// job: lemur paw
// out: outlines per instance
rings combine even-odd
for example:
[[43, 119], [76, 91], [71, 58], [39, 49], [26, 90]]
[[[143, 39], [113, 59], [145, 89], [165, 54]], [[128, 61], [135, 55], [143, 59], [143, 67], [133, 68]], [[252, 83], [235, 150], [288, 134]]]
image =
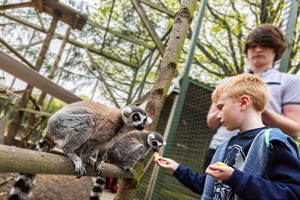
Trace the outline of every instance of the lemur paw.
[[91, 157], [87, 160], [86, 165], [88, 165], [92, 167], [94, 167], [96, 162], [96, 161], [92, 158]]
[[75, 167], [75, 172], [76, 178], [79, 178], [85, 175], [86, 174], [86, 170], [84, 166], [76, 168]]
[[135, 177], [136, 175], [136, 171], [133, 169], [129, 167], [125, 167], [124, 170], [130, 173], [132, 177]]
[[101, 163], [100, 165], [99, 163], [98, 167], [97, 165], [95, 170], [98, 176], [101, 176], [102, 172], [103, 174], [104, 168]]

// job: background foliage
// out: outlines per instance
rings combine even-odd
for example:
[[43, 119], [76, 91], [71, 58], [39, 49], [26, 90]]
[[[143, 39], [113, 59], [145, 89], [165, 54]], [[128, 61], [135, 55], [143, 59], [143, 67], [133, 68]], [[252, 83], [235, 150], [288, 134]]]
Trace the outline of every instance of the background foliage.
[[[162, 57], [157, 50], [153, 41], [137, 13], [134, 9], [131, 1], [123, 0], [84, 1], [64, 0], [63, 2], [74, 8], [90, 18], [82, 31], [72, 30], [69, 38], [84, 44], [87, 48], [95, 49], [97, 53], [89, 51], [80, 46], [73, 45], [69, 43], [65, 49], [59, 68], [54, 79], [59, 84], [77, 94], [83, 94], [94, 100], [109, 104], [113, 104], [118, 107], [122, 106], [144, 94], [151, 88], [155, 79], [155, 74], [159, 62]], [[230, 0], [224, 1], [214, 0], [208, 2], [203, 23], [196, 47], [192, 69], [190, 76], [203, 82], [213, 85], [226, 76], [231, 76], [243, 72], [247, 62], [243, 50], [243, 44], [246, 36], [252, 28], [263, 23], [272, 23], [282, 27], [286, 6], [289, 1], [264, 0], [260, 1], [252, 0]], [[2, 11], [0, 15], [1, 23], [0, 37], [9, 43], [33, 64], [36, 59], [44, 38], [45, 34], [38, 29], [30, 28], [6, 16], [15, 16], [45, 29], [50, 25], [51, 17], [42, 13], [43, 24], [39, 19], [35, 10], [31, 8], [22, 8]], [[164, 44], [168, 39], [168, 35], [173, 23], [174, 18], [145, 4], [142, 4], [144, 10], [158, 35]], [[299, 51], [300, 29], [299, 10], [298, 8], [294, 40], [291, 46], [292, 51], [288, 71], [292, 73], [298, 73], [300, 66], [300, 55]], [[51, 70], [61, 42], [61, 39], [54, 39], [51, 44], [50, 50], [41, 72], [46, 76]], [[179, 6], [179, 1], [159, 0], [146, 1], [171, 12], [175, 12]], [[191, 40], [186, 40], [184, 50], [178, 67], [179, 75], [183, 73], [186, 55]], [[137, 65], [137, 67], [128, 66], [103, 56], [101, 52]], [[57, 35], [64, 35], [68, 26], [60, 21], [56, 31]], [[18, 0], [1, 0], [0, 4], [7, 4], [25, 2]], [[194, 32], [192, 23], [189, 36]], [[146, 47], [139, 43], [149, 45]], [[1, 45], [1, 49], [7, 52]], [[108, 28], [112, 32], [107, 32]]]

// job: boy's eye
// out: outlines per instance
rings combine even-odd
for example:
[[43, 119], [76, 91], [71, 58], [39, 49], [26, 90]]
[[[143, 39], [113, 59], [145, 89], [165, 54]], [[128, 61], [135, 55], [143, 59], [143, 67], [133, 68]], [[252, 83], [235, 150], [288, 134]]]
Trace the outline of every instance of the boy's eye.
[[222, 109], [223, 105], [217, 105], [217, 109], [220, 110]]

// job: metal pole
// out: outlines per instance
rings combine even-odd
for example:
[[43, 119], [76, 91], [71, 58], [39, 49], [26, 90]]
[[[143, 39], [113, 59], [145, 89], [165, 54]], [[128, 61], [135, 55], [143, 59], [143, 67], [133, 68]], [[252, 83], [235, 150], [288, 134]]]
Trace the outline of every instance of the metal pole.
[[285, 30], [286, 30], [285, 33], [288, 44], [288, 46], [286, 50], [283, 55], [282, 59], [280, 63], [279, 71], [283, 72], [287, 72], [288, 70], [288, 66], [290, 57], [292, 41], [294, 36], [295, 28], [297, 20], [297, 16], [298, 4], [298, 0], [291, 0], [286, 3], [286, 7], [288, 14], [289, 12], [288, 17]]

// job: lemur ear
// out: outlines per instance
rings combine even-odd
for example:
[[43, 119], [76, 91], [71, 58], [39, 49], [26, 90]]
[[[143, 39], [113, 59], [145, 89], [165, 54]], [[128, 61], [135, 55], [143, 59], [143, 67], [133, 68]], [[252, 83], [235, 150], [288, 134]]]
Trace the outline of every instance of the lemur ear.
[[131, 112], [132, 112], [132, 109], [129, 107], [124, 107], [126, 108], [122, 109], [122, 115], [124, 115], [128, 118], [129, 117]]
[[151, 124], [153, 122], [152, 118], [148, 117], [147, 118], [146, 124]]
[[148, 137], [150, 139], [154, 139], [155, 137], [156, 136], [152, 133], [150, 133]]

